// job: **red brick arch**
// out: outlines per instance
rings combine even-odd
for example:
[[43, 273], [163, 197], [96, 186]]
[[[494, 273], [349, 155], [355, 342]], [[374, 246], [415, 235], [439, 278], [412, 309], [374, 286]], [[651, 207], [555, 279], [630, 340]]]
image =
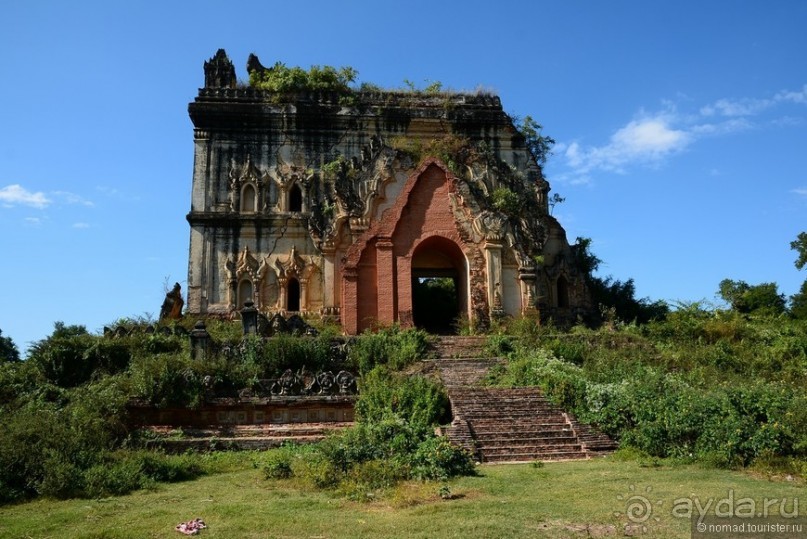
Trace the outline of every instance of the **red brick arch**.
[[442, 249], [450, 254], [449, 259], [463, 267], [463, 293], [466, 297], [462, 305], [467, 311], [469, 245], [464, 241], [454, 211], [452, 197], [457, 180], [442, 162], [433, 158], [425, 161], [407, 180], [395, 204], [384, 212], [348, 250], [343, 262], [341, 311], [343, 328], [348, 334], [355, 334], [379, 322], [385, 324], [399, 322], [405, 325], [411, 322], [412, 304], [412, 260], [421, 245], [426, 249]]

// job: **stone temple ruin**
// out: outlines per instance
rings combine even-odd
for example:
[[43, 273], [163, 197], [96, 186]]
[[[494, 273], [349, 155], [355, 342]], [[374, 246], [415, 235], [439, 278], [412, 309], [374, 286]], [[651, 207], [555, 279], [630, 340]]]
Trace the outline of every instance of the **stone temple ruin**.
[[[586, 316], [591, 308], [582, 273], [576, 268], [564, 229], [548, 212], [549, 183], [497, 96], [394, 91], [306, 92], [284, 95], [237, 83], [234, 66], [222, 49], [205, 64], [205, 84], [188, 108], [194, 127], [194, 163], [191, 210], [187, 217], [191, 227], [187, 304], [189, 314], [232, 317], [251, 299], [260, 312], [327, 316], [339, 320], [346, 334], [355, 334], [378, 323], [422, 327], [450, 333], [449, 324], [431, 326], [436, 311], [444, 321], [463, 320], [482, 328], [494, 317], [532, 314], [562, 322]], [[448, 310], [440, 310], [424, 287], [436, 279], [446, 285]], [[253, 55], [248, 69], [264, 69]], [[501, 203], [509, 196], [516, 204]]]

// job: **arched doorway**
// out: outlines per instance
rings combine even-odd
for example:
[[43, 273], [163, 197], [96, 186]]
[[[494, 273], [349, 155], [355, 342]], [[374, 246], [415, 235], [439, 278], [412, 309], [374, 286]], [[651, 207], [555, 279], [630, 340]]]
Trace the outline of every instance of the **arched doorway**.
[[248, 279], [244, 279], [239, 283], [237, 296], [238, 298], [238, 303], [236, 307], [238, 310], [242, 309], [247, 301], [253, 301], [253, 286], [252, 282]]
[[241, 211], [245, 213], [254, 213], [256, 210], [256, 190], [250, 183], [244, 186], [241, 197]]
[[292, 312], [296, 312], [300, 311], [300, 282], [294, 277], [288, 279], [287, 288], [287, 311]]
[[289, 192], [289, 212], [301, 212], [303, 204], [303, 197], [301, 187], [297, 184], [293, 184]]
[[562, 308], [569, 308], [569, 290], [568, 283], [565, 277], [562, 275], [557, 279], [556, 288], [557, 307]]
[[468, 294], [467, 262], [463, 253], [456, 243], [443, 237], [433, 236], [420, 243], [413, 253], [411, 270], [412, 282], [412, 302], [414, 323], [418, 327], [435, 334], [456, 334], [458, 320], [462, 315], [467, 316]]

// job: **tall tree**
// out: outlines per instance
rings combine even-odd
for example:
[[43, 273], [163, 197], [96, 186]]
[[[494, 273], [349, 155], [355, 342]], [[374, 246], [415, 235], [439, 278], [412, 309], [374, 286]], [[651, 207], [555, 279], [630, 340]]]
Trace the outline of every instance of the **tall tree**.
[[16, 345], [10, 337], [2, 337], [2, 330], [0, 330], [0, 363], [5, 362], [15, 362], [20, 360], [19, 350]]
[[785, 312], [786, 300], [784, 294], [779, 294], [777, 283], [764, 283], [757, 285], [750, 285], [744, 281], [736, 281], [729, 279], [724, 279], [719, 284], [719, 296], [728, 303], [734, 311], [745, 314], [751, 313], [777, 315]]
[[618, 319], [629, 322], [646, 323], [652, 320], [665, 318], [669, 311], [668, 305], [662, 300], [652, 301], [648, 298], [636, 299], [635, 294], [635, 286], [632, 278], [625, 281], [615, 280], [611, 275], [603, 278], [592, 275], [603, 261], [591, 252], [592, 239], [588, 238], [578, 237], [571, 247], [576, 266], [586, 275], [586, 282], [594, 303], [604, 310], [612, 310]]
[[798, 254], [798, 258], [795, 262], [796, 269], [803, 269], [806, 264], [807, 266], [807, 232], [800, 232], [795, 240], [790, 243], [791, 250], [796, 250]]
[[[803, 319], [807, 319], [807, 278], [803, 283], [798, 293], [790, 296], [790, 314], [796, 318]], [[803, 269], [807, 263], [807, 232], [802, 232], [798, 234], [797, 239], [790, 243], [791, 249], [797, 251], [798, 257], [794, 263], [797, 269]]]

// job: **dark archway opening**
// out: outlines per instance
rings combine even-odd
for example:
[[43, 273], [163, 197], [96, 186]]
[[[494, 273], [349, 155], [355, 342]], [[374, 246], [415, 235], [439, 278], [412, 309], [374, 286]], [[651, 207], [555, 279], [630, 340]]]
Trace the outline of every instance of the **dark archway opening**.
[[302, 201], [303, 203], [302, 191], [299, 185], [295, 184], [291, 187], [289, 194], [289, 212], [302, 212]]
[[299, 312], [300, 308], [300, 282], [295, 278], [290, 278], [287, 284], [287, 311], [292, 312]]
[[453, 241], [436, 236], [423, 241], [414, 252], [412, 259], [412, 291], [413, 321], [416, 326], [433, 334], [456, 334], [459, 320], [467, 309], [467, 270], [466, 259], [460, 248]]
[[458, 280], [456, 275], [440, 277], [434, 276], [413, 278], [413, 316], [415, 325], [431, 333], [440, 334], [456, 334], [457, 320], [459, 313]]
[[557, 307], [562, 308], [569, 308], [569, 297], [568, 282], [564, 276], [560, 276], [557, 280]]

